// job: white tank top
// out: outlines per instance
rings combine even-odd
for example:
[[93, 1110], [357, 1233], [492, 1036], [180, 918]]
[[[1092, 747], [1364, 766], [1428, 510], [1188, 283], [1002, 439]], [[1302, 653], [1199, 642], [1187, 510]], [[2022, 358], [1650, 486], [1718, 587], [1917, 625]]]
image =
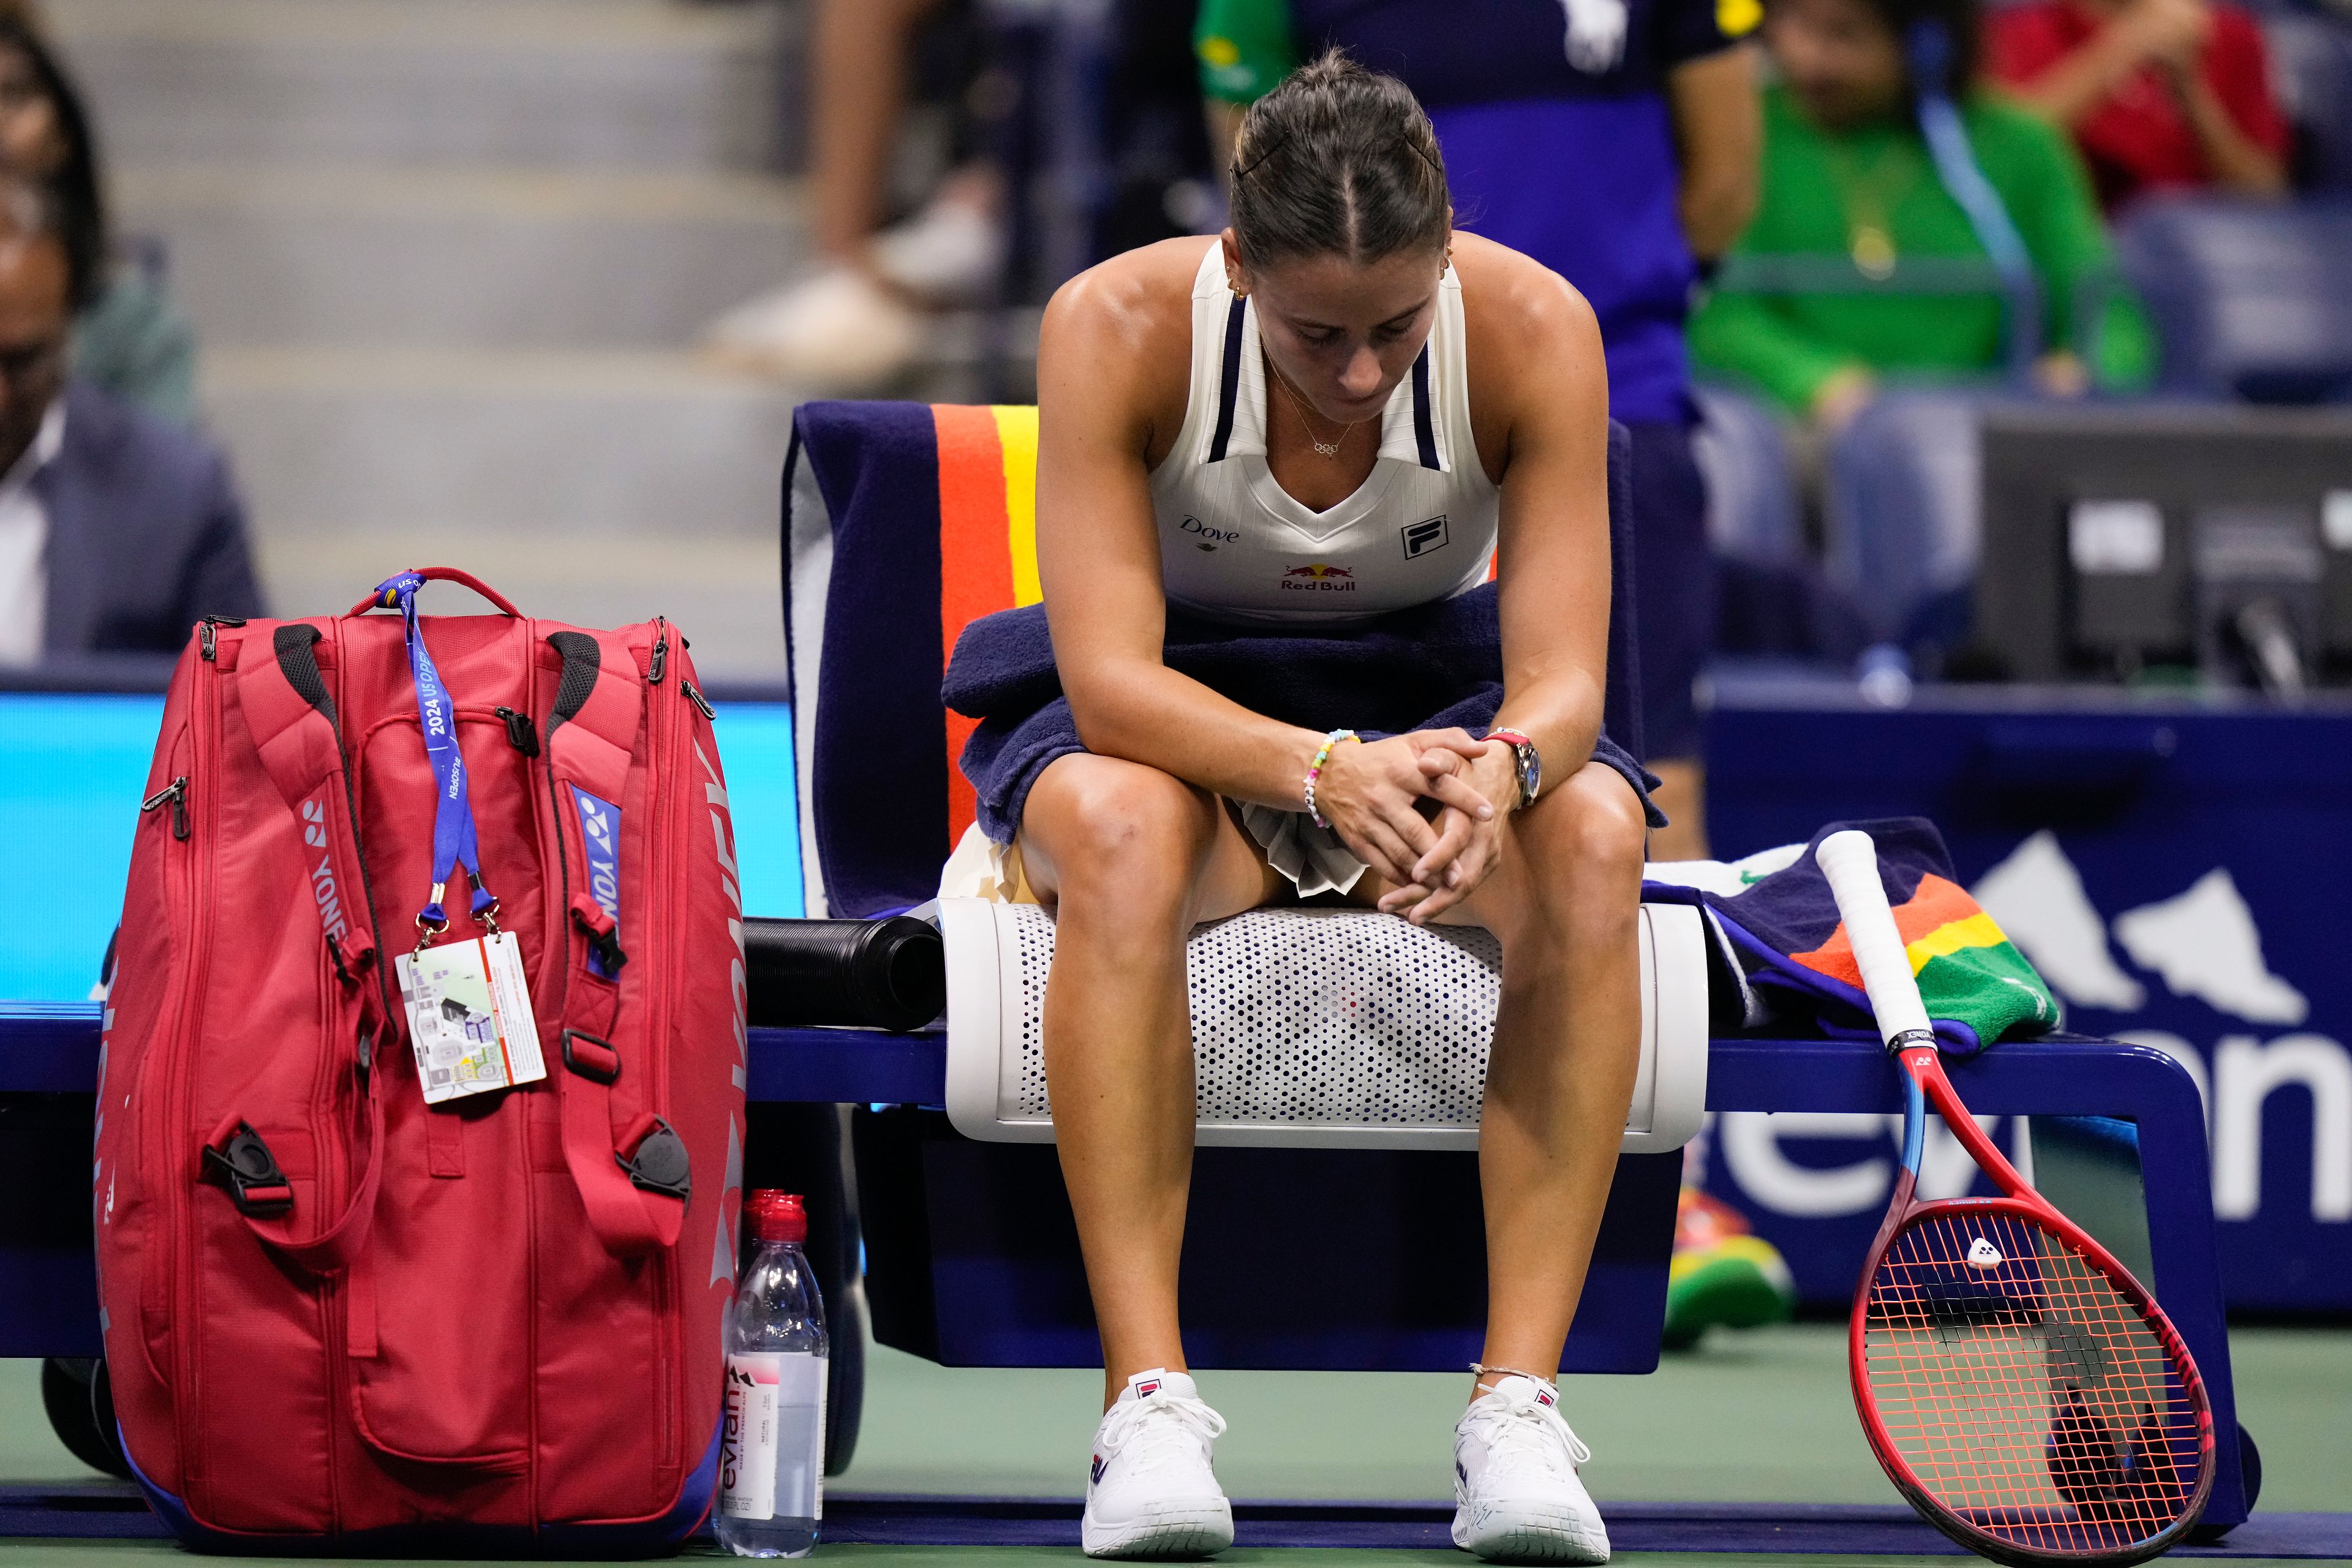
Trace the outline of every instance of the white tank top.
[[1167, 600], [1217, 619], [1257, 623], [1334, 622], [1358, 619], [1454, 596], [1486, 580], [1496, 540], [1498, 488], [1487, 479], [1470, 434], [1461, 287], [1449, 267], [1443, 276], [1429, 342], [1381, 412], [1378, 459], [1363, 485], [1329, 510], [1315, 512], [1284, 491], [1268, 468], [1265, 437], [1267, 391], [1255, 304], [1228, 288], [1219, 244], [1210, 243], [1192, 291], [1192, 357], [1185, 423], [1168, 456], [1150, 478]]

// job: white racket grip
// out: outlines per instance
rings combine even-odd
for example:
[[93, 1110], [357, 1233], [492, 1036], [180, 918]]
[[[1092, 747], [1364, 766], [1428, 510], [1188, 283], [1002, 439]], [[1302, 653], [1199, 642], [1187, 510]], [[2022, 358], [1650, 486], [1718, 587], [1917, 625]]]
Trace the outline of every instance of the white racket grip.
[[1874, 844], [1865, 832], [1848, 828], [1825, 838], [1816, 849], [1816, 860], [1831, 886], [1883, 1038], [1890, 1046], [1906, 1031], [1933, 1031], [1880, 877]]

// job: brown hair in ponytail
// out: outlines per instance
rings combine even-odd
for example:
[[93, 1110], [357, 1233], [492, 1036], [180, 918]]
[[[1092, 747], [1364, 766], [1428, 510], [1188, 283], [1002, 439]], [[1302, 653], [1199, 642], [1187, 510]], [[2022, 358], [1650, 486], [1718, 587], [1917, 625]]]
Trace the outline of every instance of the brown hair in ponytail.
[[1237, 137], [1232, 172], [1232, 225], [1244, 265], [1261, 269], [1286, 258], [1335, 255], [1364, 264], [1413, 249], [1441, 250], [1450, 229], [1451, 207], [1441, 153], [1429, 121], [1410, 90], [1393, 77], [1369, 70], [1336, 47], [1300, 68], [1251, 106]]

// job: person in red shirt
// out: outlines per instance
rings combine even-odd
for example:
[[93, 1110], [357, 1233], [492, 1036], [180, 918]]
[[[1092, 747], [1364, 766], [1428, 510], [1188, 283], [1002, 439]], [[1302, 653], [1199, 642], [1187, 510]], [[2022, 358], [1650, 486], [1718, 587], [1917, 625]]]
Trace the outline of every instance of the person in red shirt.
[[2258, 26], [2245, 10], [2212, 0], [2032, 0], [1990, 15], [1986, 36], [1990, 71], [2019, 98], [2071, 131], [2089, 167], [2103, 205], [2111, 212], [2144, 192], [2206, 188], [2265, 198], [2284, 194], [2288, 129], [2270, 94], [2267, 57]]

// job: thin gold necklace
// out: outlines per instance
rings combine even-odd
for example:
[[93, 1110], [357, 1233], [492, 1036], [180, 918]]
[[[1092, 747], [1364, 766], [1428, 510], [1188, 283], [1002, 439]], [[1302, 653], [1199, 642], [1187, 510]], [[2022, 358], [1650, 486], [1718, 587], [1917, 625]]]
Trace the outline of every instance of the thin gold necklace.
[[1353, 430], [1366, 421], [1360, 420], [1347, 426], [1329, 445], [1317, 438], [1310, 416], [1303, 400], [1289, 385], [1286, 378], [1273, 367], [1269, 357], [1265, 363], [1268, 373], [1297, 410], [1312, 447], [1318, 454], [1327, 458], [1336, 459], [1342, 447]]

